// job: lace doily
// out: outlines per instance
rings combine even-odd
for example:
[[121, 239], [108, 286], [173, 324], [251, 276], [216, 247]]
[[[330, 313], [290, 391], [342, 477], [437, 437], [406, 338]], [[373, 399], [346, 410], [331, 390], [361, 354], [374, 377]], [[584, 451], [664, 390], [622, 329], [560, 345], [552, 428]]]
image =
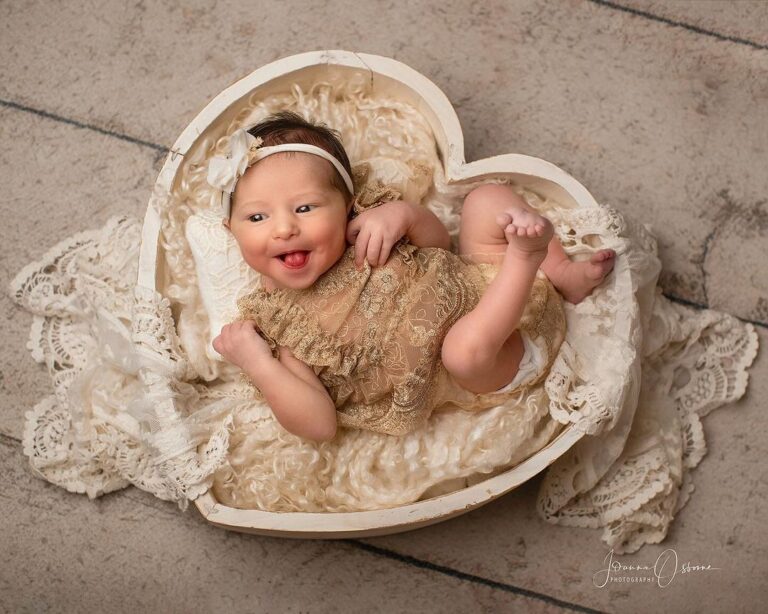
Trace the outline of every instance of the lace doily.
[[[748, 379], [747, 371], [757, 354], [758, 338], [753, 326], [729, 315], [711, 310], [698, 311], [672, 302], [663, 297], [659, 288], [655, 288], [654, 306], [643, 346], [642, 377], [638, 404], [629, 428], [620, 424], [602, 437], [584, 438], [552, 465], [541, 485], [537, 507], [542, 518], [556, 524], [581, 527], [604, 527], [603, 540], [618, 553], [634, 552], [646, 543], [658, 543], [664, 539], [674, 516], [688, 500], [693, 489], [690, 472], [707, 453], [701, 418], [716, 408], [739, 399], [745, 392]], [[628, 430], [626, 441], [621, 434]]]
[[[27, 346], [35, 360], [47, 366], [55, 392], [27, 412], [22, 446], [34, 470], [45, 479], [72, 492], [84, 493], [92, 498], [132, 484], [163, 499], [179, 501], [182, 508], [209, 488], [213, 471], [226, 459], [232, 404], [219, 401], [236, 396], [221, 390], [183, 382], [188, 367], [179, 347], [168, 300], [135, 286], [141, 231], [140, 221], [125, 216], [112, 218], [101, 230], [80, 233], [54, 246], [40, 262], [27, 265], [10, 284], [11, 297], [34, 316]], [[188, 416], [179, 415], [173, 404], [179, 397], [187, 400]]]

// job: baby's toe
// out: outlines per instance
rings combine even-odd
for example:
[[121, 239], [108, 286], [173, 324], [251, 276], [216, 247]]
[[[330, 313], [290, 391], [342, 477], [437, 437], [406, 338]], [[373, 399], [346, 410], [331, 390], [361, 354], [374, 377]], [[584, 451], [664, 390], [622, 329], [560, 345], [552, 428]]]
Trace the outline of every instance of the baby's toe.
[[496, 218], [497, 223], [501, 226], [504, 227], [508, 226], [513, 220], [512, 215], [506, 212], [501, 212], [503, 213], [498, 214]]
[[613, 257], [615, 255], [613, 250], [602, 249], [591, 255], [590, 262], [597, 264], [601, 263], [606, 260]]

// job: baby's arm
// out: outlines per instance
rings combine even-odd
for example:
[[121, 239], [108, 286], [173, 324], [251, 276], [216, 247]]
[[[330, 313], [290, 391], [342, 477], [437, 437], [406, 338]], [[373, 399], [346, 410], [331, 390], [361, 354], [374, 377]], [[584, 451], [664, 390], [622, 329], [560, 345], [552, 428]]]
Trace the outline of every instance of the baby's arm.
[[301, 437], [317, 441], [326, 441], [334, 438], [336, 430], [336, 408], [330, 396], [310, 367], [295, 358], [287, 348], [280, 347], [279, 360], [273, 357], [268, 344], [257, 332], [256, 324], [251, 320], [243, 320], [224, 325], [219, 336], [213, 340], [213, 347], [228, 361], [238, 366], [259, 388], [279, 423], [290, 432]]
[[430, 210], [426, 207], [409, 203], [405, 201], [394, 201], [408, 205], [409, 211], [409, 218], [408, 227], [406, 233], [410, 242], [417, 247], [437, 247], [450, 250], [451, 245], [450, 236], [447, 229], [439, 218]]
[[329, 441], [335, 437], [337, 425], [336, 420], [336, 408], [328, 392], [310, 367], [294, 357], [287, 348], [280, 347], [280, 360], [271, 358], [244, 370], [248, 376], [260, 390], [279, 423], [288, 431], [301, 437], [317, 441]]

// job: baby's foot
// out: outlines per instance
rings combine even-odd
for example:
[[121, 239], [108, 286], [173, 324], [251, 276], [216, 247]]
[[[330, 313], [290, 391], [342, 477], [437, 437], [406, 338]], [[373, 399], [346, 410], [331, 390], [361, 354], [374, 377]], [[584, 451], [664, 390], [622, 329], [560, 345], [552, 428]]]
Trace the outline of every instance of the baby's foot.
[[545, 217], [521, 207], [511, 207], [504, 212], [497, 215], [496, 221], [503, 228], [508, 244], [507, 253], [528, 258], [538, 258], [542, 260], [546, 257], [548, 246], [554, 232], [551, 222]]
[[595, 287], [601, 284], [604, 279], [614, 267], [616, 252], [611, 249], [602, 249], [592, 255], [588, 261], [567, 262], [560, 272], [558, 283], [553, 283], [564, 299], [573, 304], [577, 304], [592, 293]]

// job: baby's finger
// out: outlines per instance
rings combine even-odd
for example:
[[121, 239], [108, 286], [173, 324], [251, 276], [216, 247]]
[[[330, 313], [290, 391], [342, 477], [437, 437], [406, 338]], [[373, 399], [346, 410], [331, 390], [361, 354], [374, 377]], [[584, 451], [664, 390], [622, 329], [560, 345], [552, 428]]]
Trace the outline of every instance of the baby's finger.
[[355, 245], [355, 265], [358, 269], [362, 268], [365, 258], [370, 238], [370, 233], [361, 231], [357, 238]]
[[355, 224], [356, 220], [354, 220], [347, 225], [346, 236], [347, 241], [350, 245], [354, 245], [359, 234], [360, 230], [359, 223]]
[[382, 246], [377, 264], [377, 266], [381, 266], [385, 265], [388, 259], [391, 252], [392, 245], [389, 241], [382, 243]]
[[382, 249], [383, 237], [379, 236], [376, 236], [371, 238], [368, 245], [367, 254], [367, 260], [371, 266], [376, 266], [378, 262], [380, 253]]
[[243, 334], [251, 335], [256, 332], [255, 322], [252, 320], [246, 320], [241, 322], [240, 333]]

